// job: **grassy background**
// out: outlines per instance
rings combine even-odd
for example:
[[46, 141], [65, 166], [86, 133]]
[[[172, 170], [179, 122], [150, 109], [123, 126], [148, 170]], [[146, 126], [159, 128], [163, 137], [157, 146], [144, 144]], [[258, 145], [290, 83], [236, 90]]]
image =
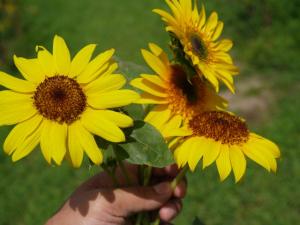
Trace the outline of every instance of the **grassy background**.
[[[217, 10], [221, 19], [225, 22], [225, 31], [223, 36], [232, 38], [236, 44], [233, 53], [235, 59], [241, 68], [241, 75], [237, 79], [237, 97], [232, 99], [232, 103], [241, 102], [234, 109], [249, 120], [253, 130], [275, 141], [280, 147], [283, 155], [279, 163], [279, 172], [275, 175], [270, 175], [253, 163], [249, 162], [246, 175], [242, 182], [235, 185], [232, 177], [221, 184], [218, 180], [215, 166], [203, 172], [199, 170], [191, 176], [189, 194], [185, 201], [184, 209], [175, 224], [190, 224], [196, 214], [208, 225], [258, 225], [262, 224], [283, 225], [297, 224], [300, 220], [300, 194], [299, 190], [300, 180], [300, 153], [300, 121], [298, 113], [300, 109], [299, 92], [300, 88], [299, 69], [300, 51], [299, 47], [300, 35], [299, 0], [226, 0], [204, 1], [208, 11]], [[126, 0], [76, 0], [53, 0], [49, 1], [35, 0], [18, 1], [17, 15], [11, 24], [12, 27], [0, 32], [0, 39], [2, 66], [1, 70], [14, 72], [10, 56], [14, 53], [21, 56], [33, 57], [35, 44], [41, 44], [51, 48], [53, 34], [60, 34], [65, 38], [74, 52], [86, 44], [93, 42], [99, 44], [98, 51], [114, 47], [120, 60], [129, 62], [128, 75], [134, 75], [143, 68], [135, 65], [145, 66], [138, 49], [145, 47], [150, 40], [167, 49], [168, 37], [158, 16], [154, 15], [151, 10], [156, 7], [166, 7], [162, 0]], [[37, 152], [21, 162], [14, 164], [1, 152], [0, 159], [0, 224], [6, 225], [41, 224], [54, 213], [71, 191], [80, 183], [95, 172], [84, 166], [78, 170], [73, 170], [66, 164], [61, 168], [49, 167], [42, 158], [41, 153]], [[1, 127], [0, 132], [0, 143], [2, 143], [11, 127]], [[252, 96], [263, 106], [260, 110], [249, 101]], [[6, 15], [0, 12], [0, 26]], [[255, 87], [250, 86], [251, 80], [257, 82]], [[247, 91], [242, 90], [247, 86]]]

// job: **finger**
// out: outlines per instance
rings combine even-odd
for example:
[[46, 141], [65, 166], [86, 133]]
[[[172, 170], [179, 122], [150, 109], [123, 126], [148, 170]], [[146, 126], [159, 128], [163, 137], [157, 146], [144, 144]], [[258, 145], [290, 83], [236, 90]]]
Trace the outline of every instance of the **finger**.
[[174, 197], [179, 198], [184, 198], [186, 194], [187, 190], [187, 183], [186, 179], [182, 180], [175, 188], [173, 194]]
[[173, 199], [165, 204], [159, 211], [159, 215], [162, 221], [167, 222], [169, 222], [173, 220], [180, 212], [182, 208], [182, 204], [180, 200], [178, 199]]
[[170, 177], [176, 177], [177, 173], [178, 175], [179, 170], [176, 164], [175, 164], [162, 168], [154, 168], [152, 173], [154, 176], [165, 177], [165, 176]]
[[114, 200], [112, 203], [112, 206], [115, 212], [117, 212], [120, 214], [117, 216], [127, 216], [131, 214], [143, 211], [150, 211], [155, 210], [161, 207], [169, 200], [172, 195], [172, 189], [169, 182], [164, 182], [158, 184], [154, 186], [142, 186], [122, 188], [113, 190]]

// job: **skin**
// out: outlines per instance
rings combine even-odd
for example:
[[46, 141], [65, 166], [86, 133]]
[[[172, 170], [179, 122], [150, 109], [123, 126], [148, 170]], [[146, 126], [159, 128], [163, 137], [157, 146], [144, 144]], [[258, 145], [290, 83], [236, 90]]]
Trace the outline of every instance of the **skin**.
[[117, 169], [116, 176], [120, 187], [115, 188], [112, 180], [106, 172], [102, 172], [88, 180], [79, 187], [75, 191], [57, 213], [53, 217], [49, 219], [46, 225], [132, 225], [130, 217], [135, 214], [144, 211], [148, 212], [152, 211], [157, 213], [158, 212], [163, 225], [167, 225], [180, 213], [182, 206], [181, 199], [185, 196], [187, 186], [186, 181], [181, 181], [173, 191], [170, 186], [170, 182], [179, 172], [175, 164], [162, 169], [153, 169], [152, 175], [149, 186], [142, 186], [138, 184], [138, 166], [126, 165], [132, 184], [128, 185], [120, 169]]

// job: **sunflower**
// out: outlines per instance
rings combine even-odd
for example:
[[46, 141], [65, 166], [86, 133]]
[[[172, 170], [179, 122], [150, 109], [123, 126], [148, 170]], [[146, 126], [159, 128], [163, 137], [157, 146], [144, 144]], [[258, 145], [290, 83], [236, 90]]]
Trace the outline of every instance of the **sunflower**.
[[200, 112], [225, 108], [227, 104], [225, 100], [216, 94], [210, 84], [203, 81], [197, 76], [193, 76], [191, 83], [188, 79], [188, 76], [184, 68], [180, 65], [171, 63], [168, 58], [166, 53], [159, 47], [152, 43], [148, 45], [151, 51], [142, 50], [142, 54], [146, 62], [153, 70], [157, 74], [141, 74], [139, 78], [132, 80], [130, 84], [135, 87], [143, 91], [140, 98], [136, 103], [145, 104], [154, 104], [156, 105], [150, 112], [144, 120], [148, 122], [160, 129], [160, 126], [176, 115], [180, 115], [182, 120], [187, 119]]
[[4, 150], [7, 154], [12, 155], [12, 160], [16, 161], [30, 154], [36, 146], [40, 143], [42, 153], [49, 165], [53, 161], [59, 166], [66, 155], [70, 159], [74, 167], [80, 167], [84, 151], [93, 163], [100, 164], [103, 158], [101, 151], [95, 141], [93, 134], [97, 135], [111, 142], [123, 142], [125, 138], [124, 134], [120, 128], [132, 126], [133, 121], [130, 117], [110, 109], [130, 104], [140, 98], [136, 92], [129, 90], [118, 90], [127, 82], [123, 75], [114, 73], [118, 65], [111, 60], [115, 49], [108, 50], [100, 54], [90, 61], [96, 45], [92, 44], [88, 45], [78, 52], [72, 60], [67, 46], [63, 38], [55, 35], [53, 43], [53, 55], [42, 46], [37, 46], [37, 58], [29, 59], [14, 56], [14, 62], [17, 68], [26, 80], [19, 79], [0, 71], [0, 84], [8, 89], [0, 92], [0, 125], [10, 125], [17, 124], [9, 134], [4, 143]]
[[222, 182], [233, 171], [236, 182], [240, 180], [244, 174], [246, 169], [246, 156], [269, 171], [276, 172], [277, 168], [276, 158], [280, 158], [280, 152], [277, 146], [272, 142], [256, 134], [249, 131], [244, 120], [227, 112], [221, 111], [212, 111], [210, 112], [204, 112], [192, 118], [188, 123], [188, 128], [192, 134], [189, 136], [182, 139], [177, 139], [177, 145], [174, 145], [174, 157], [179, 167], [183, 167], [187, 164], [192, 171], [194, 171], [199, 161], [203, 158], [203, 169], [207, 167], [215, 162]]
[[192, 0], [165, 0], [172, 12], [172, 14], [160, 9], [155, 9], [154, 12], [160, 15], [167, 25], [166, 30], [174, 35], [180, 42], [187, 58], [196, 69], [197, 73], [201, 76], [204, 76], [215, 88], [217, 92], [219, 89], [219, 79], [234, 93], [233, 75], [238, 75], [238, 70], [236, 66], [234, 66], [231, 56], [227, 53], [233, 46], [232, 41], [227, 39], [218, 40], [218, 39], [222, 32], [224, 23], [218, 20], [218, 14], [214, 11], [207, 20], [204, 5], [199, 13], [196, 1], [193, 7]]

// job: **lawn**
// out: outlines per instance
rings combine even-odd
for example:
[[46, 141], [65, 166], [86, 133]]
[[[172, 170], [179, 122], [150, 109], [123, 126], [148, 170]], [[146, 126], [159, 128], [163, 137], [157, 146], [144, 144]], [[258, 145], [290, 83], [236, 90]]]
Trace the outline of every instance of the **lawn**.
[[[250, 126], [254, 131], [275, 141], [282, 149], [282, 157], [279, 161], [279, 168], [276, 175], [268, 173], [252, 162], [248, 163], [247, 174], [240, 183], [235, 184], [232, 176], [223, 183], [219, 182], [215, 165], [204, 171], [199, 169], [188, 178], [190, 187], [188, 196], [185, 200], [183, 212], [176, 220], [176, 224], [183, 225], [191, 224], [195, 214], [207, 225], [289, 225], [300, 223], [300, 194], [299, 190], [300, 180], [300, 121], [298, 113], [300, 109], [299, 92], [300, 88], [299, 69], [300, 48], [299, 50], [300, 33], [297, 29], [300, 24], [299, 14], [296, 5], [298, 1], [284, 1], [268, 0], [264, 1], [232, 0], [227, 2], [216, 0], [205, 2], [209, 11], [217, 10], [225, 23], [224, 37], [233, 38], [236, 44], [233, 54], [241, 69], [241, 76], [237, 78], [237, 97], [232, 99], [235, 110], [249, 120]], [[14, 53], [20, 56], [33, 57], [35, 44], [41, 44], [50, 48], [54, 34], [62, 35], [67, 41], [72, 51], [76, 51], [87, 43], [97, 43], [99, 51], [114, 47], [119, 60], [126, 66], [122, 68], [130, 78], [144, 70], [145, 65], [140, 54], [140, 48], [146, 47], [148, 42], [155, 42], [167, 49], [168, 36], [163, 30], [159, 17], [150, 11], [156, 7], [166, 7], [162, 0], [132, 0], [128, 1], [118, 0], [105, 1], [101, 0], [53, 0], [49, 1], [35, 0], [19, 1], [18, 31], [16, 36], [0, 40], [5, 44], [10, 56]], [[37, 151], [33, 155], [15, 164], [4, 154], [0, 153], [0, 225], [28, 225], [43, 224], [58, 208], [76, 186], [96, 172], [98, 168], [89, 168], [87, 164], [80, 169], [73, 170], [67, 163], [58, 168], [48, 166], [42, 158], [41, 153]], [[10, 127], [1, 127], [0, 132], [0, 144], [4, 141]], [[10, 62], [6, 62], [5, 70], [15, 71]], [[254, 86], [251, 81], [256, 81]]]

